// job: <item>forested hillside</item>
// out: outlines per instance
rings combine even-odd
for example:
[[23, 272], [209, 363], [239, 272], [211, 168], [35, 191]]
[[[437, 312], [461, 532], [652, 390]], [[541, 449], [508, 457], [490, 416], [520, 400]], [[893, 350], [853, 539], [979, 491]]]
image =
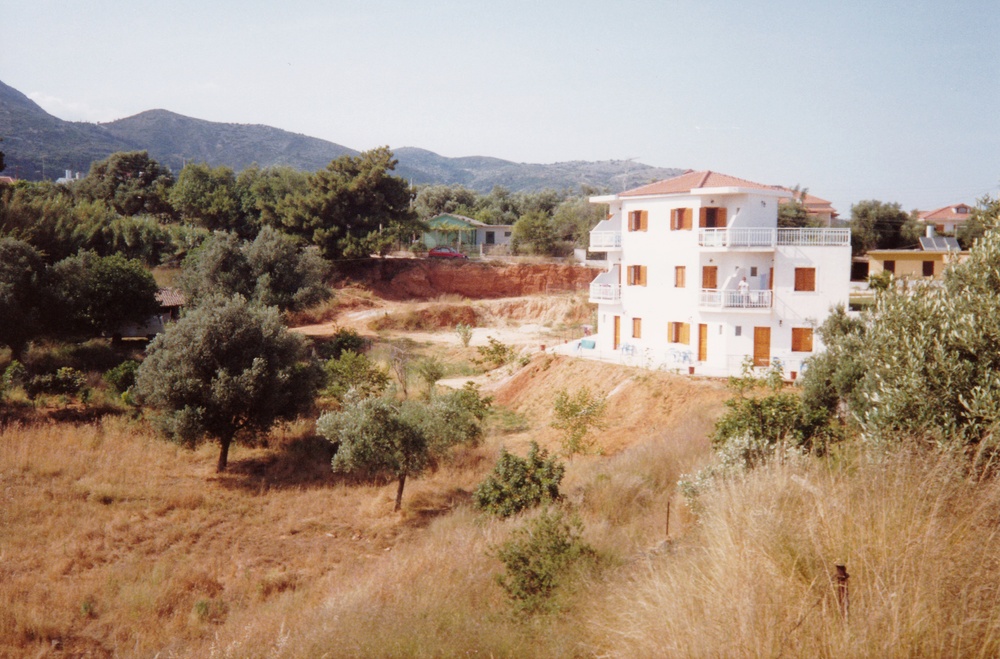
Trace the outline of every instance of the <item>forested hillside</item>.
[[[159, 109], [101, 124], [66, 122], [49, 114], [22, 93], [0, 82], [0, 135], [4, 140], [1, 150], [6, 153], [7, 174], [29, 180], [55, 179], [68, 170], [87, 173], [91, 163], [105, 158], [115, 151], [142, 150], [177, 173], [188, 162], [203, 162], [211, 166], [226, 166], [238, 172], [256, 163], [259, 167], [287, 166], [305, 172], [314, 172], [342, 155], [357, 155], [358, 150], [328, 141], [267, 126], [204, 121]], [[527, 164], [480, 156], [449, 158], [416, 147], [396, 148], [397, 174], [415, 184], [459, 184], [484, 193], [499, 185], [515, 191], [535, 191], [547, 188], [576, 191], [583, 185], [599, 190], [618, 190], [678, 174], [680, 169], [654, 168], [640, 163], [620, 161], [584, 162], [580, 161], [549, 164]]]

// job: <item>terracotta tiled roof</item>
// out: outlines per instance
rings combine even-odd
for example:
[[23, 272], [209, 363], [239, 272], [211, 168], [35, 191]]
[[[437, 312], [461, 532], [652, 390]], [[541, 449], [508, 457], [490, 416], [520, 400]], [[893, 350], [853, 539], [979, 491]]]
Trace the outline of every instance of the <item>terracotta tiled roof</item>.
[[9, 176], [0, 176], [0, 183], [11, 184], [12, 186], [15, 182], [15, 179]]
[[737, 187], [767, 190], [780, 190], [780, 187], [761, 184], [711, 171], [690, 171], [676, 177], [660, 181], [623, 192], [620, 196], [635, 196], [673, 194], [680, 194], [687, 193], [694, 189], [718, 187]]
[[169, 288], [160, 288], [155, 295], [157, 302], [163, 307], [185, 306], [186, 300], [183, 294], [179, 289]]
[[[931, 211], [924, 211], [919, 213], [919, 219], [930, 222], [951, 220], [960, 221], [967, 219], [972, 209], [968, 204], [959, 203], [944, 207]], [[965, 209], [966, 212], [962, 213], [957, 212], [958, 209]]]

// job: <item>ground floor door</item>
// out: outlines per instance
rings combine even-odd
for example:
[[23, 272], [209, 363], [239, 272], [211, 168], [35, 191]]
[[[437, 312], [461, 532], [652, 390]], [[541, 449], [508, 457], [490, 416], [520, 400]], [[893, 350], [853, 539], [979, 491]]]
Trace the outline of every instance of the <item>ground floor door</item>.
[[698, 337], [698, 361], [706, 361], [707, 359], [708, 326], [707, 324], [699, 324]]
[[756, 367], [767, 367], [770, 363], [770, 335], [771, 331], [770, 327], [754, 327], [754, 344], [753, 365]]
[[614, 316], [614, 328], [613, 349], [615, 350], [619, 349], [621, 342], [621, 316]]

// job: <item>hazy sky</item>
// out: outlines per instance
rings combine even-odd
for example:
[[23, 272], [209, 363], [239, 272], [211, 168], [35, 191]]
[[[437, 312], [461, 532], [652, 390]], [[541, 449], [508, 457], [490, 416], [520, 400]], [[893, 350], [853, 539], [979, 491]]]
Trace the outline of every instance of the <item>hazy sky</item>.
[[655, 166], [710, 169], [768, 184], [799, 185], [828, 200], [846, 217], [852, 203], [866, 198], [900, 202], [905, 209], [929, 209], [997, 193], [1000, 182], [1000, 8], [996, 0], [745, 0], [575, 1], [261, 0], [138, 0], [0, 0], [0, 78], [61, 119], [100, 122], [159, 108], [210, 121], [264, 124], [324, 139], [361, 150], [381, 145], [422, 147], [447, 156], [487, 155], [520, 162], [631, 159]]

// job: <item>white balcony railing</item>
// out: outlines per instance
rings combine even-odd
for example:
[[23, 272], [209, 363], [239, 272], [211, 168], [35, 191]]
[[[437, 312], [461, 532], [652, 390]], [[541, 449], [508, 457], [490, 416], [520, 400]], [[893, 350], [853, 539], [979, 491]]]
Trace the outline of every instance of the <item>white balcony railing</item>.
[[752, 290], [742, 293], [737, 290], [702, 289], [700, 296], [700, 306], [711, 308], [725, 308], [766, 309], [772, 307], [772, 290]]
[[850, 246], [850, 229], [793, 228], [776, 229], [748, 227], [750, 228], [701, 228], [698, 233], [698, 243], [700, 247], [717, 248], [772, 248], [778, 246]]
[[611, 302], [619, 301], [621, 297], [621, 284], [601, 283], [590, 283], [590, 301]]
[[782, 246], [786, 245], [793, 246], [850, 246], [850, 229], [792, 228], [777, 229], [777, 244]]
[[621, 249], [622, 243], [622, 235], [620, 231], [591, 231], [590, 235], [589, 250], [596, 252], [605, 251], [615, 249]]

